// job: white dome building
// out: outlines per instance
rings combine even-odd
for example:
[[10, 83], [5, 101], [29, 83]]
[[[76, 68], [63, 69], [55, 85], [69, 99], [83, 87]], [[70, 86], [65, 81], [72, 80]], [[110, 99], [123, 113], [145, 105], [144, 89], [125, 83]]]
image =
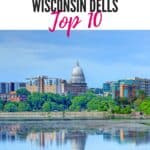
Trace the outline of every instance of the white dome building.
[[72, 75], [71, 78], [70, 83], [85, 83], [85, 77], [82, 69], [79, 64], [79, 62], [77, 62], [75, 67], [74, 67], [72, 71]]
[[73, 67], [73, 68], [70, 81], [69, 82], [67, 85], [67, 92], [73, 95], [79, 95], [86, 92], [87, 88], [87, 84], [86, 83], [84, 74], [82, 69], [79, 64], [79, 62], [77, 62], [75, 67]]

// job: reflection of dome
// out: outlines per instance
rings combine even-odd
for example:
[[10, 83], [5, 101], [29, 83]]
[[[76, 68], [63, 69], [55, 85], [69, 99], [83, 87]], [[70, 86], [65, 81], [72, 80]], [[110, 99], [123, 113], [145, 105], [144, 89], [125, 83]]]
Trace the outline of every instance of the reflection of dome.
[[72, 72], [71, 81], [69, 82], [74, 83], [85, 83], [85, 79], [83, 71], [78, 62], [77, 63], [75, 67], [74, 67]]

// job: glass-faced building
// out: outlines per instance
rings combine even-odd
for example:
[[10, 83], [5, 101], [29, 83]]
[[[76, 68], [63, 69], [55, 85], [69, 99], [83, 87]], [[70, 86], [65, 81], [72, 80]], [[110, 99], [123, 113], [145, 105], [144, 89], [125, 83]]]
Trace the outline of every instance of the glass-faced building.
[[103, 92], [111, 92], [111, 86], [112, 82], [107, 82], [103, 83]]
[[122, 97], [127, 98], [132, 98], [136, 97], [137, 92], [136, 94], [137, 88], [136, 81], [131, 79], [127, 80], [129, 79], [125, 80], [119, 80], [115, 82], [112, 83], [112, 97], [113, 99], [124, 98]]

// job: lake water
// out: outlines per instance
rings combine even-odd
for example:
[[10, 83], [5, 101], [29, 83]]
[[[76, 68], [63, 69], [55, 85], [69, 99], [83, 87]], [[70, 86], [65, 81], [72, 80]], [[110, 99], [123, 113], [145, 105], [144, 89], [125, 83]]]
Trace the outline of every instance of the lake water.
[[144, 125], [143, 122], [117, 121], [24, 121], [26, 122], [20, 121], [21, 122], [15, 121], [0, 121], [0, 150], [150, 150], [150, 128], [148, 125]]

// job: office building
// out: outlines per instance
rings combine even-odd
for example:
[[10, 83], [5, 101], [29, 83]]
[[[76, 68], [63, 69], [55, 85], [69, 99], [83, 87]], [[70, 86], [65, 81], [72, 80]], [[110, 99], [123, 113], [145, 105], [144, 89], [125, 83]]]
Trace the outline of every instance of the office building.
[[19, 101], [24, 99], [22, 97], [18, 97], [16, 93], [17, 90], [22, 88], [26, 88], [26, 83], [22, 82], [0, 82], [0, 98], [5, 101]]
[[24, 88], [26, 87], [26, 83], [22, 82], [0, 82], [0, 94], [5, 94], [16, 91], [19, 89]]
[[150, 96], [150, 79], [141, 78], [137, 77], [136, 77], [132, 80], [135, 80], [137, 86], [137, 90], [143, 90], [147, 96]]
[[132, 98], [136, 97], [137, 93], [137, 85], [135, 81], [135, 80], [130, 79], [128, 80], [119, 80], [115, 82], [112, 82], [112, 97], [113, 99], [124, 98]]
[[103, 96], [107, 96], [112, 95], [112, 82], [107, 82], [103, 83]]
[[62, 79], [56, 78], [50, 78], [46, 76], [39, 76], [37, 77], [31, 78], [27, 78], [27, 81], [26, 86], [27, 90], [31, 92], [31, 93], [35, 92], [44, 93], [51, 93], [60, 94], [62, 93], [61, 88], [61, 83]]

